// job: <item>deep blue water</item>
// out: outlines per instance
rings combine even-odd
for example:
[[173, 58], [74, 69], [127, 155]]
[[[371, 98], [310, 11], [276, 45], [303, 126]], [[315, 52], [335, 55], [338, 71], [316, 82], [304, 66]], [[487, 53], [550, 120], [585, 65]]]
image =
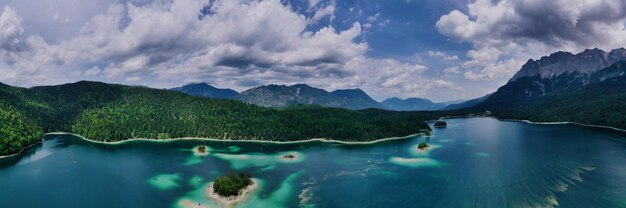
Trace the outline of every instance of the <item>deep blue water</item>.
[[[114, 145], [94, 144], [72, 136], [47, 136], [44, 143], [28, 150], [20, 156], [0, 160], [0, 207], [183, 207], [188, 205], [217, 206], [205, 196], [205, 187], [213, 179], [228, 172], [248, 172], [261, 183], [260, 188], [251, 194], [240, 207], [567, 207], [626, 207], [626, 135], [614, 131], [570, 125], [536, 125], [517, 122], [507, 122], [489, 118], [470, 118], [466, 119], [448, 119], [448, 128], [435, 130], [433, 136], [391, 141], [368, 145], [345, 145], [316, 142], [296, 144], [261, 144], [257, 143], [193, 141], [151, 142], [137, 141]], [[195, 156], [191, 149], [201, 143], [210, 147], [210, 154], [206, 156]], [[433, 147], [427, 152], [416, 151], [416, 145], [425, 141]], [[289, 153], [299, 156], [296, 161], [283, 161], [280, 156]]]

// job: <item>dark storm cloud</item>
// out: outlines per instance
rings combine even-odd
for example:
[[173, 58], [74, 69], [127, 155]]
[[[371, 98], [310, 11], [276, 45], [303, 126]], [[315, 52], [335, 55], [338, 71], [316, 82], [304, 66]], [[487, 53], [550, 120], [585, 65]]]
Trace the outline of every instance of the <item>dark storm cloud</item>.
[[[504, 30], [502, 35], [518, 38], [528, 38], [544, 42], [553, 45], [560, 45], [565, 41], [569, 41], [585, 45], [606, 42], [610, 35], [606, 34], [605, 28], [599, 27], [603, 25], [610, 25], [623, 22], [626, 17], [626, 1], [622, 0], [614, 1], [599, 1], [595, 4], [583, 8], [578, 11], [570, 8], [566, 5], [562, 5], [562, 1], [519, 1], [514, 4], [515, 13], [519, 15], [519, 20], [510, 24], [503, 22], [503, 26]], [[571, 14], [575, 12], [579, 14]], [[573, 4], [576, 2], [569, 2]]]

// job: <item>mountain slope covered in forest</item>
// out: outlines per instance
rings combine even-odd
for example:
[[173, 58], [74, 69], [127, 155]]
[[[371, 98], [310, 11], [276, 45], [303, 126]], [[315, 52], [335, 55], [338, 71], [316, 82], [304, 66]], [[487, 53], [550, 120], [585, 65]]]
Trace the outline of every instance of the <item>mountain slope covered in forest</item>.
[[238, 101], [192, 96], [173, 91], [93, 82], [82, 81], [65, 85], [24, 88], [0, 85], [0, 116], [2, 134], [11, 136], [0, 137], [0, 149], [2, 154], [15, 153], [24, 147], [39, 141], [44, 132], [62, 131], [76, 133], [96, 141], [116, 141], [132, 138], [143, 138], [156, 139], [186, 137], [201, 137], [221, 139], [289, 141], [317, 138], [325, 138], [346, 141], [369, 141], [377, 139], [414, 134], [430, 129], [424, 121], [435, 119], [443, 115], [439, 112], [418, 112], [404, 113], [373, 109], [356, 111], [337, 108], [299, 107], [276, 109], [256, 106]]

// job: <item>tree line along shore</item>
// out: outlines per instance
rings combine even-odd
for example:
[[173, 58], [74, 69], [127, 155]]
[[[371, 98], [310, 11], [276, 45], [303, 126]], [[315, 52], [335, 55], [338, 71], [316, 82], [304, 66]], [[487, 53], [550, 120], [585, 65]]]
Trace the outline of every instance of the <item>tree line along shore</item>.
[[299, 106], [283, 109], [261, 107], [236, 101], [192, 96], [172, 91], [94, 82], [83, 81], [75, 83], [53, 86], [22, 88], [0, 84], [0, 155], [16, 154], [23, 148], [41, 141], [44, 132], [71, 132], [96, 141], [111, 142], [135, 138], [160, 139], [191, 137], [237, 140], [294, 141], [316, 138], [325, 138], [340, 141], [353, 142], [372, 141], [383, 138], [405, 136], [431, 130], [425, 121], [456, 114], [463, 112], [418, 111], [414, 112], [399, 112], [376, 109], [350, 110], [335, 108], [312, 108], [305, 106]]

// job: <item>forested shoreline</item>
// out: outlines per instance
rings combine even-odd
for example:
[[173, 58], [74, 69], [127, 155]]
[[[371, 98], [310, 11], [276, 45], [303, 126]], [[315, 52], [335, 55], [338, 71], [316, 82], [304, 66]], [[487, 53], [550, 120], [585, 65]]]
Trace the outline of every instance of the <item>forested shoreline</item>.
[[528, 120], [536, 122], [574, 122], [582, 124], [604, 126], [612, 127], [620, 129], [626, 129], [626, 92], [624, 92], [624, 86], [626, 86], [626, 76], [619, 76], [599, 83], [595, 83], [575, 91], [548, 95], [531, 101], [514, 103], [502, 105], [479, 106], [471, 110], [476, 111], [490, 110], [496, 118], [505, 119]]
[[83, 81], [69, 84], [29, 88], [20, 88], [0, 84], [0, 125], [0, 156], [15, 153], [25, 147], [40, 141], [44, 132], [70, 132], [84, 136], [92, 140], [108, 142], [125, 140], [131, 138], [165, 139], [169, 138], [192, 137], [238, 140], [294, 141], [315, 138], [325, 138], [343, 141], [370, 141], [383, 138], [405, 136], [431, 130], [424, 121], [436, 119], [450, 112], [398, 112], [375, 109], [368, 109], [356, 111], [337, 108], [327, 108], [311, 106], [295, 106], [284, 109], [276, 109], [257, 106], [236, 101], [191, 96], [177, 92], [140, 87], [135, 87], [95, 82]]

